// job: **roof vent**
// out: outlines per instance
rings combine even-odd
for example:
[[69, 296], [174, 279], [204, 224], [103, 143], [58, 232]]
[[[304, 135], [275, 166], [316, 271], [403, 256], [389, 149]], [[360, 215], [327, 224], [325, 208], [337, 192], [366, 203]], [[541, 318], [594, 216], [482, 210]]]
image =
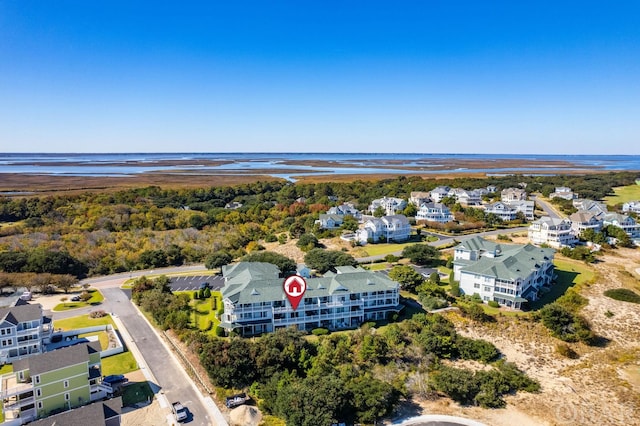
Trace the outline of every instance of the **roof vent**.
[[251, 295], [254, 296], [259, 295], [259, 292], [254, 288], [253, 290], [252, 288]]

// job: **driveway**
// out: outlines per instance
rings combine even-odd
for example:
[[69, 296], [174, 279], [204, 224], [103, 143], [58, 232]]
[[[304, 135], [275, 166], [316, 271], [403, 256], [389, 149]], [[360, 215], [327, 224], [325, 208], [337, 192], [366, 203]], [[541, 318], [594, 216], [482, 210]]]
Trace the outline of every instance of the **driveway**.
[[[148, 368], [157, 381], [154, 391], [158, 391], [166, 396], [169, 403], [179, 400], [187, 407], [192, 415], [192, 420], [188, 423], [195, 426], [226, 425], [225, 421], [212, 418], [199, 391], [171, 352], [163, 343], [155, 331], [132, 304], [124, 292], [118, 287], [126, 278], [103, 277], [91, 280], [93, 287], [97, 288], [104, 294], [104, 302], [99, 306], [62, 312], [51, 312], [54, 320], [85, 314], [93, 310], [99, 309], [115, 314], [125, 327], [127, 332], [123, 334], [125, 346], [134, 344], [144, 360], [138, 360], [141, 364], [141, 368]], [[56, 300], [50, 300], [47, 305], [53, 304]]]

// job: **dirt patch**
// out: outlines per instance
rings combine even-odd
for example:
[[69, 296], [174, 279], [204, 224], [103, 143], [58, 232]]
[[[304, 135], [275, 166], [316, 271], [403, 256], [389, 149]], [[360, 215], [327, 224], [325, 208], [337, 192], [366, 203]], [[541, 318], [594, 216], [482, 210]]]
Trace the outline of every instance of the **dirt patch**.
[[640, 267], [640, 250], [621, 249], [603, 255], [594, 267], [599, 277], [596, 282], [583, 288], [581, 294], [589, 299], [589, 304], [580, 311], [590, 322], [595, 333], [604, 338], [601, 346], [592, 347], [577, 343], [569, 344], [581, 357], [575, 360], [568, 359], [556, 353], [555, 347], [560, 341], [550, 336], [548, 331], [539, 323], [526, 318], [499, 317], [495, 323], [478, 325], [453, 312], [445, 314], [455, 322], [459, 332], [467, 337], [482, 338], [491, 342], [512, 362], [541, 384], [541, 391], [535, 395], [522, 392], [505, 398], [509, 405], [507, 410], [484, 410], [477, 408], [461, 407], [448, 401], [420, 401], [426, 412], [456, 415], [473, 418], [491, 425], [533, 424], [554, 425], [608, 425], [637, 424], [640, 417], [640, 395], [637, 390], [640, 378], [640, 307], [636, 304], [613, 300], [603, 295], [604, 291], [611, 288], [629, 287], [638, 289], [638, 280], [628, 273]]

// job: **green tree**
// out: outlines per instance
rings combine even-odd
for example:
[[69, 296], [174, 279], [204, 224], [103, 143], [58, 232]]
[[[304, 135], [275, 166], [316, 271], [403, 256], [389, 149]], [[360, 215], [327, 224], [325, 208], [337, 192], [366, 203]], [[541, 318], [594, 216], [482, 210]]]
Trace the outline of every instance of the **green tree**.
[[411, 262], [420, 265], [426, 265], [435, 263], [440, 257], [440, 252], [436, 248], [426, 244], [416, 244], [405, 247], [402, 252], [402, 257], [409, 258]]
[[259, 252], [254, 252], [247, 255], [242, 258], [241, 261], [248, 262], [261, 262], [270, 263], [276, 265], [280, 270], [282, 275], [285, 276], [292, 273], [296, 272], [296, 264], [293, 260], [288, 257], [275, 252], [267, 251], [261, 251]]
[[416, 206], [412, 203], [409, 203], [405, 208], [402, 213], [404, 215], [407, 217], [415, 217], [418, 211]]
[[374, 218], [375, 217], [378, 218], [382, 217], [386, 215], [386, 210], [381, 206], [377, 206], [373, 213]]
[[405, 265], [397, 265], [392, 268], [388, 275], [392, 280], [396, 281], [400, 284], [403, 289], [414, 293], [416, 292], [416, 288], [424, 282], [422, 275], [415, 271], [411, 266]]
[[316, 270], [322, 274], [338, 266], [357, 266], [357, 261], [350, 255], [341, 251], [325, 250], [316, 248], [311, 250], [305, 255], [304, 260], [305, 264], [309, 267]]
[[304, 251], [308, 251], [318, 246], [319, 242], [315, 235], [307, 233], [302, 234], [296, 244], [296, 246], [300, 248]]
[[353, 232], [357, 230], [359, 225], [358, 220], [353, 217], [353, 216], [349, 215], [345, 215], [343, 219], [343, 223], [342, 223], [340, 228], [344, 230], [352, 231]]
[[205, 260], [205, 267], [208, 269], [217, 269], [221, 267], [231, 263], [233, 259], [229, 253], [225, 251], [217, 251], [208, 255]]

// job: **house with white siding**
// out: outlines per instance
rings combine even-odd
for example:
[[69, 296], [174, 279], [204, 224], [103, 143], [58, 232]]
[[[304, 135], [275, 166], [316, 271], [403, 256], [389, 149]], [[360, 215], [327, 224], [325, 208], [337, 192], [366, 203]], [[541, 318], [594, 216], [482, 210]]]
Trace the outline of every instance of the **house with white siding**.
[[463, 294], [472, 295], [477, 293], [484, 302], [495, 301], [503, 306], [520, 309], [525, 302], [537, 300], [540, 290], [545, 286], [550, 286], [554, 278], [554, 268], [553, 261], [555, 250], [548, 248], [539, 248], [532, 245], [499, 244], [479, 237], [475, 237], [464, 241], [454, 248], [454, 279], [460, 283], [460, 289]]
[[640, 238], [640, 227], [633, 218], [629, 216], [616, 213], [608, 213], [602, 216], [603, 227], [605, 226], [612, 225], [623, 229], [626, 234], [633, 239]]
[[606, 205], [602, 203], [587, 199], [574, 199], [572, 205], [579, 211], [583, 211], [591, 213], [595, 215], [600, 215], [608, 213], [608, 209]]
[[430, 193], [431, 192], [418, 191], [414, 191], [410, 193], [410, 197], [409, 201], [417, 207], [419, 207], [423, 204], [431, 202]]
[[527, 200], [527, 193], [524, 189], [518, 188], [507, 188], [501, 191], [501, 201], [503, 202], [522, 201]]
[[449, 208], [443, 204], [439, 203], [423, 203], [418, 210], [415, 218], [417, 222], [418, 221], [430, 221], [434, 222], [445, 223], [450, 222], [454, 220], [454, 216], [451, 212]]
[[517, 211], [515, 212], [522, 212], [527, 220], [531, 221], [535, 219], [534, 213], [535, 211], [535, 202], [526, 200], [515, 200], [504, 203]]
[[578, 194], [574, 193], [569, 187], [556, 187], [554, 192], [549, 195], [550, 200], [551, 199], [555, 198], [559, 198], [567, 200], [573, 200], [578, 198]]
[[385, 211], [387, 216], [395, 215], [396, 213], [401, 212], [406, 208], [407, 204], [406, 200], [401, 198], [389, 197], [385, 197], [373, 200], [370, 205], [368, 209], [372, 215], [378, 207], [382, 207]]
[[349, 215], [354, 217], [355, 219], [360, 220], [362, 219], [362, 213], [357, 209], [353, 203], [343, 203], [343, 204], [336, 206], [330, 208], [327, 212], [327, 214], [331, 214], [336, 215], [345, 216]]
[[38, 304], [21, 303], [11, 307], [0, 308], [0, 363], [10, 363], [28, 356], [42, 353], [44, 350], [44, 345], [49, 342], [53, 330], [51, 318], [43, 314], [42, 306]]
[[531, 242], [538, 245], [545, 244], [551, 247], [557, 248], [568, 247], [572, 247], [579, 241], [572, 229], [572, 222], [568, 219], [563, 219], [547, 217], [543, 217], [531, 223], [528, 232], [528, 237]]
[[233, 331], [243, 336], [251, 336], [275, 331], [280, 328], [294, 326], [304, 330], [310, 330], [321, 327], [333, 330], [341, 329], [356, 328], [366, 321], [387, 319], [388, 315], [399, 312], [402, 307], [399, 302], [400, 285], [382, 273], [367, 271], [359, 267], [344, 266], [336, 268], [336, 272], [328, 272], [322, 277], [306, 279], [306, 291], [297, 309], [293, 309], [283, 290], [283, 279], [279, 277], [279, 269], [274, 265], [257, 262], [241, 262], [221, 268], [226, 283], [221, 290], [224, 307], [220, 326], [229, 332]]
[[579, 236], [584, 230], [591, 229], [597, 232], [601, 230], [602, 226], [602, 221], [599, 216], [594, 214], [587, 211], [579, 211], [574, 213], [569, 216], [569, 220], [571, 221], [571, 228], [574, 235]]
[[631, 201], [623, 204], [622, 209], [623, 212], [627, 213], [631, 212], [635, 213], [640, 214], [640, 201]]
[[489, 213], [493, 214], [497, 216], [504, 221], [516, 220], [518, 211], [507, 204], [502, 202], [496, 202], [485, 207], [485, 213]]
[[449, 191], [450, 193], [451, 188], [447, 186], [439, 186], [430, 191], [430, 197], [432, 201], [436, 203], [440, 203], [444, 198], [448, 197]]
[[388, 242], [392, 241], [397, 242], [405, 241], [409, 238], [411, 231], [411, 226], [406, 216], [402, 215], [392, 215], [390, 216], [384, 216], [380, 218], [372, 218], [366, 221], [362, 228], [356, 231], [356, 239], [362, 243], [367, 243]]

